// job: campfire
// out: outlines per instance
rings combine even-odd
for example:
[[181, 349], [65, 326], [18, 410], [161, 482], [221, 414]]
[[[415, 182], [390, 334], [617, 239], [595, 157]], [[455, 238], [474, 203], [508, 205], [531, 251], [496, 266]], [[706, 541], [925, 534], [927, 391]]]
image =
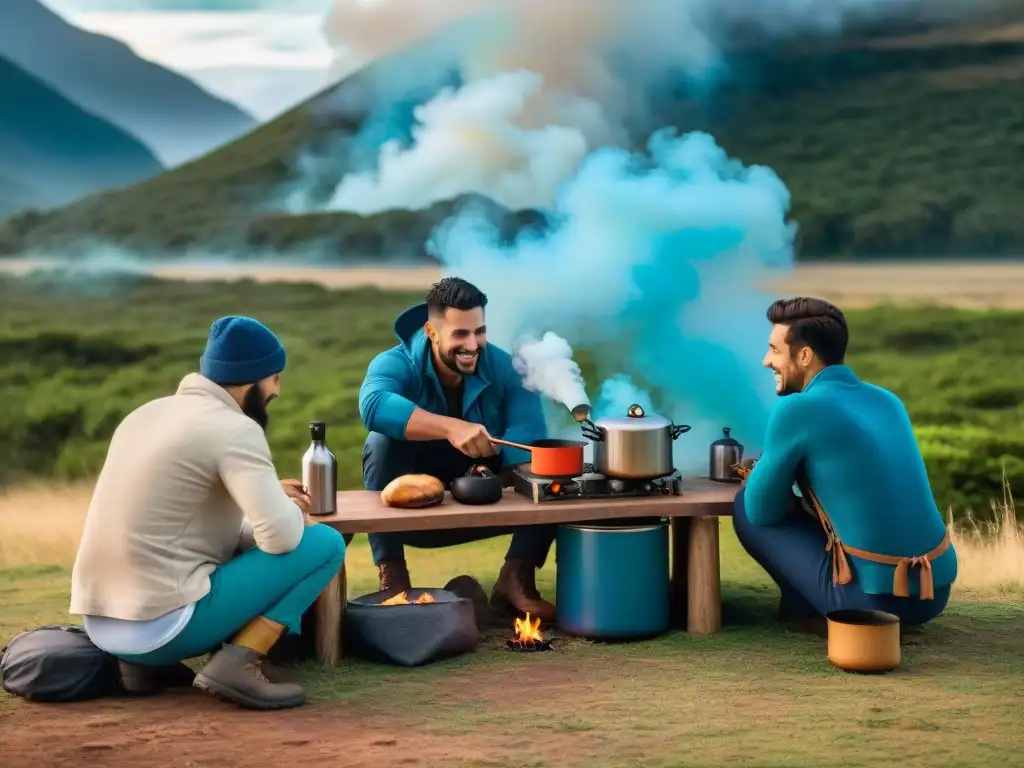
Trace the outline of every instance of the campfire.
[[377, 605], [384, 606], [411, 604], [427, 604], [436, 602], [435, 598], [430, 593], [424, 593], [417, 597], [414, 601], [410, 602], [407, 596], [407, 592], [404, 591], [380, 603]]
[[527, 613], [525, 619], [515, 618], [514, 623], [515, 636], [506, 641], [506, 647], [510, 650], [522, 652], [532, 652], [549, 650], [551, 646], [550, 639], [545, 639], [540, 630], [541, 619], [533, 618]]

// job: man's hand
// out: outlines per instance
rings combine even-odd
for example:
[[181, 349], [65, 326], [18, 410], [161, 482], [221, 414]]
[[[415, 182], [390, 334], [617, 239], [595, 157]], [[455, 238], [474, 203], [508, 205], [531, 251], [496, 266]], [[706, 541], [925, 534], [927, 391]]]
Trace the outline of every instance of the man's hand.
[[741, 486], [745, 486], [747, 479], [753, 470], [756, 463], [756, 459], [746, 458], [734, 465], [733, 468], [740, 477], [741, 479]]
[[311, 509], [312, 499], [304, 485], [300, 481], [292, 479], [281, 480], [281, 485], [285, 493], [300, 509], [307, 520]]
[[457, 420], [449, 430], [448, 438], [449, 442], [462, 453], [473, 458], [482, 458], [492, 456], [497, 453], [496, 448], [490, 441], [490, 435], [482, 425], [465, 421]]

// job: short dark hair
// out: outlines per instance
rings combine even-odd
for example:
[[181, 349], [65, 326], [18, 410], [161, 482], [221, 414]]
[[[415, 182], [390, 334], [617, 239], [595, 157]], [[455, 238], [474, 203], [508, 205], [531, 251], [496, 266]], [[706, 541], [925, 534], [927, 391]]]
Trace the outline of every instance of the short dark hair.
[[429, 314], [435, 317], [444, 313], [447, 309], [452, 308], [463, 311], [485, 307], [487, 303], [487, 297], [478, 288], [467, 281], [456, 277], [446, 277], [431, 286], [426, 296], [426, 301]]
[[847, 323], [843, 313], [834, 305], [822, 299], [803, 297], [774, 301], [767, 311], [767, 319], [773, 324], [788, 326], [786, 341], [790, 346], [807, 346], [826, 366], [843, 364], [849, 339]]

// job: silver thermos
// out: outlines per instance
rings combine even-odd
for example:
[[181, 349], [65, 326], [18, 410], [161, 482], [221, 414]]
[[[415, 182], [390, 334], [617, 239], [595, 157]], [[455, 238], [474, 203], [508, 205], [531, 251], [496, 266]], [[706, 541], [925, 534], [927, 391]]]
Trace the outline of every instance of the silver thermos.
[[325, 516], [334, 514], [336, 510], [337, 476], [337, 462], [335, 457], [326, 445], [326, 423], [321, 421], [314, 421], [309, 424], [311, 440], [311, 444], [302, 458], [302, 481], [311, 498], [311, 516]]
[[733, 464], [738, 464], [743, 458], [743, 446], [730, 436], [731, 429], [727, 427], [723, 429], [723, 437], [712, 444], [710, 449], [709, 466], [709, 478], [713, 481], [739, 483], [741, 478], [733, 468]]

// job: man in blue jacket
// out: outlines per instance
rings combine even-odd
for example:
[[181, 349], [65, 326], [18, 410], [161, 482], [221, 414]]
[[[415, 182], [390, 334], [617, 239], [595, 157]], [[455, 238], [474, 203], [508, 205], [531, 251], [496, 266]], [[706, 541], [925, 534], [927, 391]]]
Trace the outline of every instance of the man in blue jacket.
[[[359, 404], [362, 420], [369, 432], [362, 454], [364, 488], [379, 491], [400, 475], [423, 473], [439, 478], [446, 485], [478, 463], [498, 472], [531, 459], [526, 451], [498, 447], [489, 442], [490, 436], [525, 444], [547, 437], [539, 395], [524, 388], [508, 352], [487, 343], [485, 317], [486, 296], [472, 284], [450, 276], [432, 286], [424, 303], [406, 310], [396, 320], [395, 331], [400, 343], [372, 359], [360, 390]], [[535, 570], [543, 566], [555, 536], [555, 525], [533, 525], [508, 529], [478, 528], [451, 531], [369, 534], [369, 539], [382, 590], [397, 591], [411, 588], [403, 545], [427, 548], [443, 547], [512, 533], [511, 544], [491, 597], [492, 608], [528, 613], [545, 621], [555, 620], [554, 606], [541, 598], [535, 583]]]
[[[780, 617], [821, 633], [824, 614], [841, 609], [881, 610], [899, 616], [904, 626], [920, 625], [938, 616], [947, 604], [957, 572], [957, 557], [932, 493], [926, 469], [905, 407], [892, 392], [859, 380], [844, 362], [848, 341], [847, 322], [838, 307], [811, 297], [776, 301], [766, 313], [772, 327], [764, 366], [773, 371], [780, 400], [769, 420], [761, 454], [736, 499], [733, 524], [742, 545], [781, 587]], [[798, 488], [802, 501], [792, 491]]]

